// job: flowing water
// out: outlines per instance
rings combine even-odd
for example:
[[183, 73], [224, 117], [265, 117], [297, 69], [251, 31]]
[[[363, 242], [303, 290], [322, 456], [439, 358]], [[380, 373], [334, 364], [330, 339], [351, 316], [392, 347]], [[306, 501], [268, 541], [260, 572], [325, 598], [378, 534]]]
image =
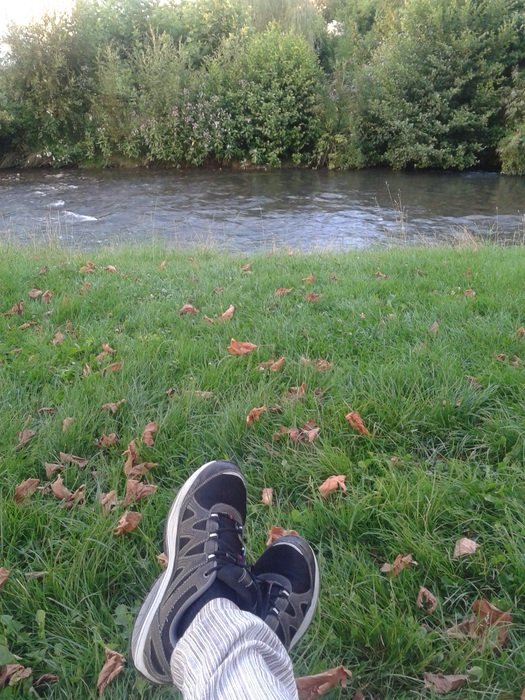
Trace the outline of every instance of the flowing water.
[[523, 240], [525, 228], [525, 178], [486, 173], [394, 173], [382, 170], [347, 172], [292, 170], [261, 172], [145, 170], [3, 172], [0, 176], [0, 240], [27, 242], [56, 241], [63, 245], [87, 250], [102, 246], [155, 240], [170, 245], [210, 244], [218, 248], [248, 252], [283, 247], [298, 250], [348, 249], [403, 242], [436, 242], [472, 236], [495, 239], [501, 242]]

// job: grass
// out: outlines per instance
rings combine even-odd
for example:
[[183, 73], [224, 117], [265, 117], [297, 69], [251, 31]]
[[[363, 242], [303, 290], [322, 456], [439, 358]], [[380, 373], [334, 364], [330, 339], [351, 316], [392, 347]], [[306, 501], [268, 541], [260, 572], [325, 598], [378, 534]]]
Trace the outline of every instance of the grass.
[[[312, 256], [253, 256], [251, 273], [239, 270], [248, 259], [207, 251], [173, 252], [154, 247], [96, 252], [94, 274], [79, 272], [87, 258], [58, 251], [4, 247], [0, 257], [1, 312], [24, 299], [23, 315], [0, 316], [0, 564], [12, 572], [0, 593], [0, 658], [11, 652], [38, 675], [55, 672], [60, 681], [39, 691], [46, 698], [93, 698], [106, 646], [126, 654], [133, 618], [146, 591], [160, 571], [156, 556], [162, 549], [162, 522], [176, 491], [193, 470], [213, 457], [235, 460], [245, 472], [249, 487], [248, 550], [254, 558], [263, 550], [267, 529], [275, 524], [297, 529], [317, 550], [322, 574], [321, 601], [313, 626], [293, 656], [297, 676], [343, 663], [354, 674], [345, 698], [361, 687], [373, 698], [431, 698], [422, 681], [424, 671], [469, 674], [468, 685], [448, 697], [514, 700], [525, 685], [525, 418], [524, 383], [525, 339], [516, 331], [525, 324], [525, 248], [406, 249]], [[118, 538], [112, 532], [124, 508], [103, 515], [98, 496], [113, 488], [124, 495], [123, 451], [151, 420], [160, 424], [154, 447], [139, 446], [142, 460], [158, 462], [148, 478], [159, 486], [157, 493], [135, 507], [144, 515], [137, 531]], [[483, 597], [514, 616], [507, 645], [499, 653], [474, 641], [448, 638], [445, 629], [466, 617], [475, 599]], [[44, 462], [57, 462], [59, 450], [91, 458], [87, 468], [66, 467], [63, 480], [71, 490], [86, 483], [86, 504], [68, 510], [49, 493], [39, 491], [21, 505], [13, 501], [15, 485], [32, 476], [45, 483]], [[169, 698], [175, 691], [150, 687], [130, 665], [106, 690], [106, 698]], [[300, 426], [311, 418], [321, 427], [318, 439], [310, 445], [271, 439], [280, 426]], [[379, 570], [399, 554], [411, 553], [419, 564], [391, 579]], [[331, 474], [346, 474], [347, 489], [322, 500], [318, 485]], [[455, 541], [465, 535], [480, 544], [476, 554], [455, 561], [452, 556]], [[433, 615], [415, 607], [420, 585], [429, 588], [440, 601]], [[281, 404], [282, 414], [266, 413], [249, 429], [244, 420], [253, 406]], [[232, 337], [259, 346], [248, 356], [232, 357], [226, 349]], [[359, 411], [372, 437], [357, 434], [343, 418], [350, 409]], [[274, 374], [258, 370], [261, 361], [285, 356], [285, 369]], [[231, 304], [237, 307], [232, 321], [209, 324], [202, 315], [216, 316]], [[301, 363], [301, 357], [328, 359], [334, 366], [324, 373]], [[283, 398], [288, 388], [306, 382], [305, 398], [291, 403]], [[102, 433], [118, 433], [119, 444], [103, 451], [95, 444]], [[53, 291], [50, 304], [27, 299], [30, 288]], [[3, 698], [31, 697], [27, 684], [3, 690]], [[261, 488], [274, 487], [274, 506], [260, 504]], [[17, 451], [18, 433], [27, 427], [37, 434]], [[104, 402], [127, 400], [115, 415], [99, 409]], [[99, 364], [95, 357], [108, 342], [117, 353]], [[184, 303], [193, 303], [201, 312], [193, 317], [178, 315]], [[103, 375], [100, 368], [116, 360], [123, 363], [122, 371]], [[322, 295], [317, 303], [304, 300], [310, 290]], [[61, 345], [51, 343], [57, 330], [66, 336]], [[277, 287], [294, 288], [287, 296], [276, 297]], [[76, 419], [66, 432], [61, 431], [64, 417]], [[55, 414], [38, 413], [40, 407], [55, 407]], [[199, 398], [198, 391], [213, 392], [213, 398]], [[103, 271], [108, 263], [117, 267], [117, 273]], [[309, 274], [316, 276], [313, 285], [302, 280]]]

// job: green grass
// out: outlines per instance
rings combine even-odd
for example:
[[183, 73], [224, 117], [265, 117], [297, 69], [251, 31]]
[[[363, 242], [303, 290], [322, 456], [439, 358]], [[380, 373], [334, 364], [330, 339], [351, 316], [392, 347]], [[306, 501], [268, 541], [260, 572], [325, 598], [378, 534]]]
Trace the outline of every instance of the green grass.
[[[274, 524], [297, 529], [318, 552], [322, 578], [320, 607], [310, 631], [293, 656], [297, 676], [342, 663], [354, 672], [347, 698], [362, 686], [375, 698], [431, 698], [421, 681], [424, 671], [471, 674], [468, 686], [448, 697], [512, 700], [520, 696], [525, 665], [525, 339], [515, 333], [525, 322], [525, 248], [405, 249], [313, 256], [229, 256], [210, 251], [172, 252], [153, 247], [93, 253], [97, 271], [91, 275], [78, 272], [87, 256], [7, 247], [0, 254], [0, 312], [24, 299], [22, 316], [0, 316], [0, 564], [12, 572], [0, 595], [0, 643], [38, 674], [56, 673], [61, 681], [40, 692], [48, 698], [93, 698], [105, 646], [126, 653], [135, 612], [160, 569], [155, 556], [161, 551], [163, 519], [178, 488], [193, 470], [213, 457], [235, 460], [245, 472], [249, 487], [248, 551], [254, 559], [263, 551], [267, 529]], [[160, 486], [156, 494], [136, 506], [144, 516], [137, 531], [117, 539], [112, 533], [123, 507], [104, 517], [97, 496], [113, 488], [124, 495], [123, 450], [151, 419], [160, 424], [154, 448], [140, 447], [141, 458], [159, 463], [148, 478]], [[501, 653], [446, 636], [445, 629], [468, 615], [473, 600], [483, 597], [514, 615], [508, 643]], [[49, 493], [36, 492], [25, 504], [14, 504], [14, 486], [30, 476], [45, 480], [44, 463], [57, 461], [59, 450], [91, 458], [84, 471], [68, 466], [63, 477], [70, 490], [86, 483], [86, 505], [67, 510]], [[168, 698], [174, 691], [154, 688], [139, 678], [128, 661], [125, 671], [108, 687], [105, 698]], [[311, 418], [322, 428], [317, 442], [302, 445], [271, 438], [280, 426], [300, 426]], [[419, 564], [393, 579], [379, 572], [381, 564], [410, 552]], [[322, 500], [317, 486], [331, 474], [346, 474], [348, 491]], [[480, 543], [476, 555], [458, 560], [451, 558], [455, 541], [465, 535]], [[440, 601], [432, 616], [415, 606], [420, 585], [428, 587]], [[251, 407], [280, 403], [283, 414], [265, 414], [249, 429], [244, 420]], [[259, 349], [244, 357], [231, 357], [226, 349], [231, 338], [256, 343]], [[360, 413], [373, 436], [365, 438], [351, 429], [343, 416], [352, 409]], [[324, 374], [300, 363], [301, 357], [328, 359], [334, 367]], [[268, 374], [257, 369], [262, 361], [285, 356], [284, 370]], [[120, 444], [102, 452], [95, 443], [102, 433], [117, 432]], [[209, 324], [202, 317], [219, 315], [231, 303], [237, 308], [231, 322]], [[307, 384], [306, 398], [293, 403], [282, 399], [288, 387]], [[30, 287], [54, 292], [50, 305], [27, 299]], [[31, 443], [17, 452], [17, 434], [25, 427], [37, 431]], [[263, 486], [275, 487], [275, 504], [268, 508], [258, 502]], [[95, 359], [106, 341], [118, 352], [100, 365]], [[115, 416], [100, 410], [101, 403], [127, 399]], [[123, 361], [122, 372], [103, 375], [99, 368], [112, 361]], [[4, 697], [29, 697], [26, 686], [4, 690]], [[179, 316], [182, 304], [193, 303], [201, 312], [195, 316]], [[316, 304], [303, 299], [310, 290], [322, 295]], [[58, 329], [67, 337], [61, 345], [51, 344]], [[294, 287], [290, 294], [279, 299], [276, 287]], [[62, 433], [62, 420], [70, 415], [76, 422]], [[43, 405], [57, 408], [53, 416], [37, 412]], [[212, 399], [200, 399], [196, 391], [213, 391]], [[311, 272], [317, 279], [310, 286], [301, 280]], [[46, 571], [42, 579], [27, 577], [33, 571]], [[103, 272], [106, 264], [116, 265], [118, 273]], [[92, 373], [83, 377], [83, 364], [89, 363]], [[239, 269], [249, 259], [252, 272]], [[20, 331], [23, 321], [35, 324]]]

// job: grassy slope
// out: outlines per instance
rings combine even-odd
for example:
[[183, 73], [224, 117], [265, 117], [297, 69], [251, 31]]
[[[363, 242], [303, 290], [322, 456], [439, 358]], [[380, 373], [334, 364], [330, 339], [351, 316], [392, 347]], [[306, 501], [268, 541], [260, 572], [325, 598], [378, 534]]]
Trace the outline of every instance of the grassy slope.
[[[353, 689], [366, 685], [375, 698], [430, 698], [421, 683], [423, 671], [472, 672], [470, 686], [449, 697], [513, 699], [520, 695], [525, 657], [524, 367], [495, 360], [494, 352], [525, 359], [525, 340], [515, 333], [525, 322], [525, 249], [408, 249], [311, 257], [253, 257], [251, 274], [239, 271], [246, 260], [207, 252], [184, 254], [151, 248], [95, 254], [96, 274], [78, 272], [85, 259], [54, 252], [3, 250], [0, 259], [1, 311], [24, 298], [24, 315], [0, 318], [0, 497], [0, 563], [13, 571], [0, 594], [0, 609], [10, 650], [39, 673], [58, 673], [60, 682], [46, 691], [46, 698], [92, 698], [106, 645], [126, 653], [134, 613], [159, 570], [163, 518], [178, 487], [193, 469], [212, 458], [229, 458], [241, 464], [249, 483], [248, 551], [261, 553], [268, 527], [274, 523], [299, 530], [318, 551], [322, 575], [320, 613], [293, 658], [298, 675], [342, 663], [354, 671]], [[141, 458], [159, 463], [150, 476], [159, 486], [157, 494], [136, 506], [144, 515], [139, 531], [117, 539], [111, 532], [123, 508], [104, 517], [96, 499], [111, 488], [124, 492], [121, 452], [151, 419], [161, 425], [154, 448], [141, 447]], [[471, 603], [479, 596], [515, 613], [508, 647], [499, 655], [447, 637], [443, 630], [469, 613]], [[65, 483], [71, 488], [87, 483], [87, 505], [66, 511], [51, 495], [37, 493], [23, 506], [13, 504], [14, 485], [31, 476], [45, 479], [43, 461], [56, 461], [60, 450], [92, 458], [86, 470], [65, 469]], [[172, 697], [172, 691], [149, 688], [129, 667], [106, 691], [108, 699]], [[312, 417], [322, 429], [312, 446], [271, 440], [280, 425], [300, 425]], [[420, 564], [392, 579], [378, 572], [381, 564], [409, 551]], [[103, 376], [95, 359], [105, 341], [118, 351], [112, 359], [124, 362], [122, 372]], [[330, 474], [346, 474], [348, 490], [322, 501], [316, 487]], [[455, 540], [462, 536], [474, 537], [481, 546], [474, 556], [458, 561], [451, 558]], [[282, 403], [283, 414], [266, 414], [250, 429], [244, 423], [250, 407]], [[414, 604], [421, 584], [440, 599], [436, 614], [428, 615]], [[259, 350], [246, 357], [232, 357], [225, 351], [231, 337], [256, 343]], [[344, 421], [348, 410], [359, 410], [374, 437], [361, 437]], [[301, 356], [330, 359], [334, 369], [323, 374], [300, 363]], [[285, 370], [271, 375], [257, 369], [260, 361], [286, 356]], [[292, 403], [282, 400], [287, 387], [307, 382], [307, 398]], [[103, 452], [94, 445], [101, 433], [118, 432], [119, 445]], [[210, 325], [202, 319], [223, 312], [231, 302], [236, 308], [233, 321]], [[26, 298], [31, 287], [53, 290], [50, 306]], [[25, 426], [38, 431], [26, 448], [16, 452], [17, 434]], [[270, 509], [258, 503], [262, 486], [274, 486], [277, 501]], [[101, 403], [123, 399], [127, 402], [114, 416], [100, 410]], [[178, 309], [189, 301], [202, 311], [197, 317], [179, 316]], [[305, 302], [304, 293], [314, 290], [322, 295], [318, 303]], [[273, 294], [276, 287], [294, 287], [293, 292], [279, 299]], [[194, 390], [214, 391], [215, 399], [199, 399]], [[67, 336], [60, 346], [50, 342], [58, 329]], [[39, 415], [41, 406], [56, 406], [56, 415]], [[26, 577], [29, 571], [47, 571], [41, 581]], [[74, 416], [72, 428], [62, 433], [62, 419]], [[21, 322], [34, 320], [35, 327], [19, 331]], [[118, 266], [118, 274], [101, 270], [108, 263]], [[87, 361], [94, 371], [84, 378], [81, 369]], [[317, 279], [311, 286], [301, 280], [311, 272]], [[315, 386], [325, 390], [322, 401], [313, 396]], [[476, 376], [482, 386], [472, 386], [466, 375]], [[466, 287], [475, 289], [476, 297], [464, 297]], [[178, 391], [172, 399], [164, 392], [171, 386]], [[436, 334], [428, 330], [434, 320], [440, 324]], [[79, 293], [85, 279], [92, 287]]]

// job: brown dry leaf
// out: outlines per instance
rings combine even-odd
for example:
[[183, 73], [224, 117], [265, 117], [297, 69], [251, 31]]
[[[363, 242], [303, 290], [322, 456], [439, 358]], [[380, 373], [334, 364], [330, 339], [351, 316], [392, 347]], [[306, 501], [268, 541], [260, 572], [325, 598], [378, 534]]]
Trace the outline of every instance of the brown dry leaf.
[[41, 298], [44, 293], [44, 291], [39, 289], [33, 288], [29, 290], [28, 295], [30, 299], [35, 300]]
[[63, 500], [69, 499], [72, 495], [71, 491], [64, 486], [63, 480], [60, 474], [56, 479], [51, 485], [51, 489], [56, 498]]
[[155, 493], [158, 487], [156, 485], [143, 483], [135, 479], [128, 478], [126, 485], [126, 492], [125, 497], [122, 503], [125, 506], [143, 499]]
[[47, 463], [47, 461], [44, 465], [47, 479], [50, 480], [56, 472], [61, 470], [65, 467], [61, 464], [53, 463]]
[[82, 373], [84, 377], [85, 377], [91, 374], [91, 368], [89, 364], [88, 363], [84, 363]]
[[96, 357], [97, 362], [101, 362], [107, 357], [116, 353], [116, 350], [112, 348], [109, 344], [105, 343], [103, 343], [102, 348], [102, 350]]
[[306, 387], [306, 383], [302, 383], [300, 386], [290, 387], [287, 392], [284, 398], [289, 401], [297, 400], [305, 396]]
[[476, 294], [475, 290], [469, 288], [464, 291], [464, 296], [468, 298], [471, 298], [476, 296]]
[[346, 688], [347, 681], [353, 674], [343, 666], [339, 666], [328, 670], [318, 674], [296, 678], [296, 683], [298, 692], [299, 700], [313, 700], [324, 695], [334, 688], [339, 687]]
[[516, 331], [516, 335], [518, 338], [522, 338], [525, 337], [525, 327], [521, 326]]
[[111, 433], [107, 436], [104, 432], [97, 442], [97, 446], [100, 448], [104, 448], [113, 446], [118, 443], [118, 437], [116, 433]]
[[35, 431], [27, 429], [25, 429], [18, 433], [18, 437], [19, 441], [15, 449], [18, 450], [22, 448], [30, 442], [35, 435]]
[[314, 441], [318, 436], [320, 432], [320, 429], [313, 420], [310, 420], [305, 423], [301, 429], [302, 433], [301, 437], [310, 443]]
[[525, 687], [522, 691], [520, 698], [520, 700], [525, 700]]
[[157, 561], [161, 567], [162, 569], [166, 569], [168, 565], [168, 559], [167, 555], [163, 552], [156, 556]]
[[300, 363], [304, 366], [313, 366], [316, 370], [320, 372], [324, 372], [332, 369], [332, 363], [325, 359], [320, 358], [316, 360], [314, 360], [304, 357], [300, 357]]
[[166, 269], [167, 265], [167, 261], [166, 260], [162, 260], [159, 266], [159, 268], [161, 271]]
[[127, 475], [134, 465], [138, 463], [138, 453], [136, 448], [135, 439], [133, 439], [128, 445], [127, 449], [121, 454], [126, 457], [126, 461], [124, 467], [124, 473]]
[[275, 290], [275, 295], [279, 296], [280, 297], [284, 296], [292, 292], [294, 288], [288, 288], [280, 287]]
[[188, 303], [183, 305], [179, 311], [179, 315], [197, 314], [199, 313], [199, 309]]
[[262, 504], [267, 506], [271, 506], [273, 501], [273, 488], [271, 487], [262, 488], [261, 499]]
[[283, 408], [279, 405], [277, 404], [273, 404], [268, 407], [268, 411], [273, 414], [280, 414], [283, 412]]
[[7, 664], [0, 667], [0, 689], [1, 689], [7, 686], [13, 686], [32, 675], [32, 669], [19, 664]]
[[327, 478], [319, 487], [319, 491], [323, 497], [325, 497], [334, 492], [339, 488], [344, 492], [347, 490], [345, 482], [346, 480], [346, 475], [334, 475]]
[[126, 476], [132, 478], [139, 477], [149, 472], [154, 467], [158, 466], [158, 463], [142, 462], [144, 463], [136, 464], [127, 469], [124, 469]]
[[231, 304], [219, 317], [220, 320], [230, 320], [233, 316], [235, 311], [235, 307]]
[[38, 688], [44, 685], [48, 685], [53, 684], [58, 682], [59, 678], [56, 674], [48, 673], [43, 674], [37, 679], [32, 683], [33, 688]]
[[80, 457], [72, 454], [67, 453], [59, 452], [59, 457], [60, 461], [64, 464], [74, 464], [80, 468], [84, 468], [88, 463], [90, 459]]
[[97, 690], [99, 695], [102, 695], [108, 685], [114, 678], [120, 674], [124, 667], [125, 657], [121, 654], [110, 649], [105, 649], [106, 659], [97, 679]]
[[112, 373], [117, 372], [121, 370], [123, 366], [123, 362], [116, 362], [107, 366], [101, 370], [102, 374]]
[[352, 411], [345, 415], [345, 418], [351, 426], [354, 429], [361, 434], [366, 436], [370, 436], [370, 433], [364, 424], [363, 420], [358, 412]]
[[165, 392], [165, 393], [169, 398], [173, 398], [177, 393], [177, 390], [173, 387], [169, 387]]
[[468, 675], [448, 675], [428, 673], [424, 673], [424, 687], [431, 690], [435, 693], [439, 695], [447, 694], [462, 687], [468, 679]]
[[46, 290], [42, 295], [42, 301], [47, 304], [49, 304], [53, 296], [53, 292], [49, 290]]
[[312, 303], [319, 301], [319, 300], [321, 296], [319, 293], [312, 292], [305, 294], [305, 300]]
[[42, 407], [38, 409], [38, 413], [51, 415], [56, 413], [57, 409], [53, 407]]
[[74, 417], [67, 417], [63, 419], [62, 424], [62, 431], [65, 432], [69, 429], [74, 422], [75, 421]]
[[436, 610], [437, 606], [437, 600], [435, 596], [425, 587], [421, 586], [419, 590], [416, 603], [418, 608], [423, 608], [425, 605], [428, 614], [432, 614]]
[[10, 574], [10, 570], [4, 567], [0, 567], [0, 588], [2, 588], [8, 579]]
[[107, 514], [111, 511], [112, 508], [118, 505], [117, 495], [115, 490], [111, 490], [110, 492], [100, 494], [100, 499], [99, 499], [104, 513]]
[[135, 511], [126, 511], [119, 520], [114, 530], [114, 534], [118, 536], [124, 534], [129, 533], [136, 529], [139, 524], [142, 517], [142, 514]]
[[142, 442], [146, 445], [150, 447], [154, 447], [154, 436], [158, 429], [158, 425], [155, 421], [151, 421], [146, 425], [142, 434]]
[[20, 503], [25, 499], [31, 496], [36, 490], [39, 485], [40, 480], [36, 478], [29, 478], [16, 486], [15, 489], [14, 499], [16, 503]]
[[399, 554], [394, 561], [392, 565], [388, 563], [383, 564], [380, 570], [381, 572], [389, 574], [394, 577], [399, 575], [402, 570], [408, 568], [412, 565], [417, 565], [417, 562], [413, 559], [412, 554], [403, 555]]
[[70, 508], [76, 505], [81, 505], [85, 503], [85, 485], [82, 485], [74, 491], [70, 497], [65, 500], [64, 504], [66, 508]]
[[376, 279], [378, 279], [382, 280], [387, 279], [388, 276], [382, 272], [380, 271], [376, 271], [375, 275], [374, 275]]
[[474, 554], [478, 548], [478, 544], [474, 541], [468, 538], [461, 538], [456, 542], [453, 555], [453, 558], [458, 558], [462, 556]]
[[267, 539], [266, 546], [269, 546], [282, 537], [288, 535], [298, 535], [299, 533], [292, 529], [288, 530], [280, 526], [272, 526], [268, 531], [268, 535]]
[[104, 269], [104, 271], [112, 273], [116, 273], [117, 272], [117, 268], [113, 265], [107, 265]]
[[247, 263], [243, 265], [240, 267], [241, 272], [250, 272], [251, 270], [251, 263]]
[[64, 342], [65, 338], [65, 336], [62, 332], [58, 331], [57, 331], [53, 337], [52, 342], [53, 345], [58, 345]]
[[7, 317], [15, 315], [22, 315], [24, 310], [24, 301], [20, 301], [16, 303], [8, 310], [2, 314]]
[[217, 287], [212, 291], [217, 295], [219, 295], [223, 293], [224, 291], [224, 287]]
[[439, 330], [439, 323], [436, 321], [435, 321], [430, 325], [429, 330], [431, 333], [436, 334]]
[[466, 378], [471, 386], [474, 388], [480, 388], [482, 387], [482, 383], [475, 377], [467, 374]]
[[246, 424], [249, 426], [253, 424], [254, 422], [258, 421], [261, 415], [267, 411], [266, 406], [262, 406], [257, 408], [252, 408], [249, 412], [246, 417]]
[[233, 355], [244, 355], [249, 353], [257, 349], [257, 345], [249, 342], [243, 341], [238, 341], [232, 337], [230, 344], [227, 348], [228, 352]]
[[122, 404], [123, 405], [126, 401], [127, 400], [123, 399], [113, 403], [112, 402], [103, 404], [101, 407], [101, 410], [105, 410], [110, 411], [114, 414]]
[[313, 284], [315, 281], [315, 276], [312, 274], [310, 274], [301, 280], [304, 282], [308, 284]]
[[85, 265], [80, 267], [79, 271], [82, 273], [91, 273], [95, 272], [96, 268], [96, 267], [95, 263], [91, 261], [87, 261]]
[[26, 323], [22, 323], [18, 328], [20, 330], [26, 330], [30, 328], [36, 324], [33, 322], [24, 322]]

